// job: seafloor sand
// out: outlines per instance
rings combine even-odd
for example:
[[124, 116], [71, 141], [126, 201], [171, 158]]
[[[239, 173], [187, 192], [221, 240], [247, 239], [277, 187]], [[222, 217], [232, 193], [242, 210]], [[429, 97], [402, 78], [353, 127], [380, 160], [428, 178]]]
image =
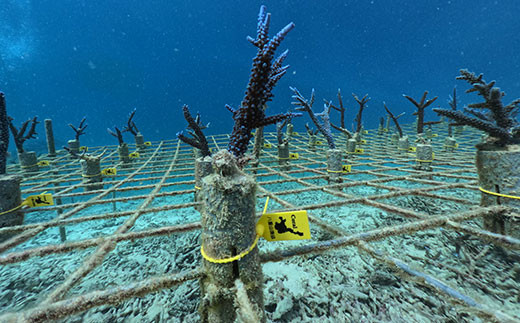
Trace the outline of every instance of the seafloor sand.
[[[325, 252], [263, 265], [265, 306], [269, 321], [277, 322], [406, 322], [488, 322], [487, 318], [478, 315], [474, 307], [469, 307], [436, 290], [422, 280], [413, 279], [395, 266], [384, 264], [354, 245]], [[487, 244], [474, 237], [443, 228], [438, 228], [407, 235], [396, 236], [370, 243], [371, 247], [390, 257], [395, 257], [416, 270], [436, 278], [461, 293], [484, 305], [486, 310], [503, 312], [511, 316], [520, 314], [520, 253]], [[101, 264], [68, 293], [67, 297], [123, 285], [161, 274], [179, 272], [199, 267], [201, 261], [199, 231], [120, 242]], [[82, 264], [95, 248], [34, 258], [15, 264], [0, 266], [0, 314], [19, 311], [35, 306]], [[98, 307], [62, 320], [66, 322], [197, 322], [199, 318], [197, 311], [200, 295], [198, 281], [189, 281], [174, 288], [127, 300], [120, 304]], [[311, 214], [347, 234], [351, 234], [405, 223], [413, 220], [356, 202], [348, 205], [311, 210]], [[379, 201], [434, 216], [468, 210], [479, 203], [480, 193], [475, 190], [459, 189], [442, 189], [435, 193], [475, 201], [470, 205], [420, 196], [405, 196]], [[138, 219], [132, 231], [200, 221], [199, 212], [191, 208], [144, 214]], [[66, 226], [68, 241], [75, 241], [112, 234], [127, 217], [107, 219]], [[285, 194], [282, 199], [297, 206], [323, 203], [340, 198], [322, 191], [311, 190], [294, 194]], [[77, 213], [74, 217], [137, 209], [141, 200], [123, 202], [95, 205]], [[61, 243], [58, 228], [49, 228], [11, 251]], [[259, 185], [271, 192], [289, 192], [303, 187], [300, 183], [261, 184], [281, 177], [273, 175], [258, 178]], [[385, 194], [388, 190], [371, 186], [351, 186], [342, 191], [353, 196], [369, 196]], [[155, 198], [152, 207], [193, 202], [192, 194]], [[26, 214], [26, 224], [48, 221], [56, 216], [56, 211], [49, 212], [43, 210]], [[269, 243], [261, 240], [258, 246], [262, 252], [309, 243], [305, 241]], [[312, 224], [312, 242], [334, 239], [334, 235]], [[406, 188], [428, 186], [419, 182], [401, 181], [384, 185]], [[347, 180], [360, 181], [378, 178], [370, 174], [353, 174]], [[149, 189], [138, 192], [117, 192], [117, 197], [148, 193]], [[433, 180], [459, 182], [465, 179], [438, 176]], [[309, 184], [324, 185], [325, 180], [309, 179]], [[193, 183], [171, 188], [177, 190], [190, 189]], [[402, 170], [395, 170], [387, 173], [398, 176], [408, 173]], [[258, 198], [257, 211], [262, 211], [264, 198]], [[280, 205], [273, 200], [269, 209], [282, 209]], [[74, 197], [74, 202], [86, 201], [89, 197]], [[480, 227], [480, 219], [465, 223]], [[186, 171], [187, 177], [177, 180], [191, 180], [191, 171]], [[298, 173], [294, 177], [312, 176], [316, 174]], [[72, 203], [72, 198], [63, 198], [63, 204]], [[470, 177], [466, 181], [474, 181], [476, 175], [469, 172]]]

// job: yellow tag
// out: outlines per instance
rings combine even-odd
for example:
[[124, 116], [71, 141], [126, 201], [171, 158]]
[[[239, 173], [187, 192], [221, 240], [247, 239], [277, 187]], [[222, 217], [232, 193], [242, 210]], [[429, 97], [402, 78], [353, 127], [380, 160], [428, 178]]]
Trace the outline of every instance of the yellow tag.
[[346, 173], [350, 173], [351, 171], [351, 165], [343, 165], [342, 168], [342, 172]]
[[432, 152], [432, 160], [436, 159], [435, 158], [435, 152]]
[[432, 137], [438, 137], [438, 134], [432, 134]]
[[37, 165], [40, 166], [44, 166], [42, 167], [49, 166], [50, 166], [50, 162], [46, 160], [42, 160], [38, 162]]
[[299, 154], [297, 153], [290, 153], [289, 158], [289, 159], [293, 159], [294, 160], [299, 159]]
[[389, 131], [386, 127], [385, 129], [384, 127], [383, 132], [388, 132]]
[[409, 146], [408, 151], [412, 152], [416, 152], [416, 147], [410, 147]]
[[356, 148], [355, 151], [355, 153], [361, 153], [359, 154], [364, 153], [364, 149], [360, 148]]
[[270, 148], [273, 146], [269, 143], [265, 143], [264, 146], [264, 148]]
[[293, 132], [292, 135], [297, 136], [300, 134], [297, 132]]
[[321, 145], [322, 143], [322, 141], [316, 141], [316, 143], [315, 141], [316, 145]]
[[307, 211], [301, 211], [283, 212], [264, 214], [262, 215], [257, 224], [257, 228], [260, 226], [264, 228], [262, 236], [268, 241], [297, 240], [310, 239], [311, 237], [307, 214]]
[[364, 130], [363, 133], [364, 134], [368, 134], [368, 130]]
[[102, 170], [101, 169], [101, 174], [105, 176], [115, 176], [117, 173], [117, 169], [114, 167], [110, 168], [106, 168]]
[[137, 152], [133, 152], [129, 154], [129, 157], [132, 158], [139, 158], [140, 156], [141, 155]]
[[88, 151], [88, 147], [84, 146], [80, 146], [82, 147], [79, 147], [79, 151], [83, 151], [87, 152]]
[[363, 139], [359, 142], [362, 144], [366, 144], [367, 142], [367, 141]]
[[143, 143], [145, 144], [143, 145], [147, 146], [151, 146], [153, 144], [149, 141], [147, 141]]
[[24, 204], [30, 207], [48, 206], [53, 205], [54, 205], [52, 194], [48, 193], [44, 193], [37, 195], [33, 195], [26, 198], [23, 203]]
[[454, 148], [458, 148], [459, 146], [459, 144], [457, 143], [455, 143]]

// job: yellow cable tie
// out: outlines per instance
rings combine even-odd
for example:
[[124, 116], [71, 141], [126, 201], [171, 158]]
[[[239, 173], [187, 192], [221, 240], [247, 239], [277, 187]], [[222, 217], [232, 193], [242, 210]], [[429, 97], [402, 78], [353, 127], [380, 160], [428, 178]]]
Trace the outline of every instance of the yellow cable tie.
[[23, 206], [27, 204], [26, 203], [24, 200], [21, 204], [14, 208], [6, 211], [0, 212], [0, 216], [16, 211], [23, 207]]
[[479, 190], [487, 194], [493, 195], [501, 197], [509, 198], [514, 199], [519, 199], [520, 201], [520, 196], [516, 196], [503, 194], [494, 192], [484, 189], [481, 187], [479, 187]]
[[100, 173], [92, 175], [88, 175], [82, 174], [81, 176], [84, 178], [89, 178], [102, 176], [102, 175], [101, 171]]
[[252, 251], [256, 246], [260, 237], [261, 236], [257, 234], [253, 243], [248, 249], [235, 256], [227, 258], [221, 259], [216, 259], [209, 256], [208, 256], [204, 250], [203, 245], [201, 245], [201, 253], [204, 258], [205, 259], [210, 262], [215, 263], [222, 264], [229, 263], [234, 261], [239, 260], [244, 257]]
[[416, 162], [421, 162], [430, 163], [434, 161], [432, 160], [424, 160], [416, 159]]
[[335, 171], [327, 169], [327, 172], [334, 173], [343, 173], [346, 172], [342, 170], [338, 171]]
[[194, 186], [195, 189], [201, 190], [201, 187], [197, 186]]

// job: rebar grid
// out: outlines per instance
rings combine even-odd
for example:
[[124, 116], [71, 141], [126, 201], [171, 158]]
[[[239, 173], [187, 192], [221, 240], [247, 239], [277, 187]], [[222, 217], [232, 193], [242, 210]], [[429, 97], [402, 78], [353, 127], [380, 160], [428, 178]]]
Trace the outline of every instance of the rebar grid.
[[[273, 250], [262, 253], [262, 262], [282, 260], [311, 253], [319, 253], [345, 246], [353, 245], [386, 265], [399, 267], [400, 271], [417, 276], [417, 272], [406, 270], [408, 265], [394, 257], [386, 256], [369, 245], [368, 242], [438, 228], [463, 233], [512, 250], [520, 250], [520, 240], [483, 230], [473, 224], [460, 223], [490, 214], [499, 214], [507, 211], [503, 206], [477, 208], [480, 194], [478, 190], [474, 162], [474, 144], [478, 142], [480, 134], [469, 129], [456, 138], [460, 145], [456, 152], [443, 153], [444, 127], [436, 127], [439, 136], [432, 143], [436, 154], [431, 171], [414, 170], [415, 155], [392, 148], [389, 135], [376, 135], [373, 130], [365, 136], [364, 153], [347, 155], [344, 164], [352, 165], [352, 172], [343, 174], [343, 183], [328, 184], [325, 156], [325, 145], [308, 147], [306, 136], [299, 135], [291, 138], [291, 153], [299, 153], [299, 160], [290, 161], [291, 171], [282, 171], [275, 148], [264, 149], [258, 167], [248, 167], [247, 171], [255, 175], [259, 186], [257, 211], [260, 217], [262, 199], [268, 196], [273, 201], [269, 212], [308, 209], [310, 221], [323, 231], [333, 234], [333, 238], [325, 241], [312, 241], [279, 250]], [[111, 152], [102, 159], [102, 168], [117, 166], [118, 174], [103, 179], [104, 190], [85, 191], [77, 161], [71, 160], [62, 150], [52, 159], [50, 168], [26, 178], [22, 184], [23, 196], [52, 191], [61, 204], [44, 208], [25, 209], [26, 218], [42, 217], [46, 220], [0, 229], [0, 233], [20, 231], [18, 235], [0, 244], [0, 265], [15, 264], [33, 258], [94, 248], [94, 252], [83, 260], [82, 264], [49, 294], [42, 295], [43, 301], [32, 308], [0, 316], [0, 321], [17, 317], [23, 321], [35, 322], [66, 317], [105, 304], [118, 304], [129, 298], [146, 295], [203, 276], [198, 270], [158, 275], [126, 285], [67, 298], [67, 294], [91, 272], [102, 264], [104, 259], [122, 242], [181, 233], [200, 229], [200, 222], [182, 223], [132, 231], [139, 218], [144, 214], [160, 216], [161, 212], [170, 211], [191, 212], [198, 203], [194, 202], [193, 150], [176, 140], [157, 142], [133, 162], [130, 168], [122, 168], [116, 154], [117, 146], [90, 147], [89, 151], [96, 153], [106, 149]], [[350, 232], [314, 214], [333, 207], [343, 207], [357, 203], [405, 218], [405, 224], [389, 225], [363, 232]], [[39, 246], [25, 243], [46, 229], [124, 218], [124, 222], [112, 233], [97, 237]], [[483, 318], [501, 320], [518, 317], [498, 311], [477, 302], [472, 302], [462, 293], [435, 285], [434, 290], [441, 295], [449, 296], [454, 302], [462, 302]], [[427, 208], [420, 210], [395, 204], [398, 198], [432, 199], [444, 203], [462, 205], [463, 212], [431, 213]], [[229, 135], [216, 135], [209, 138], [211, 148], [217, 149], [226, 145]], [[293, 197], [301, 194], [327, 196], [327, 201], [297, 199]], [[459, 198], [444, 193], [451, 190], [462, 190], [474, 198]], [[276, 133], [265, 133], [266, 143], [276, 142]], [[346, 138], [337, 135], [337, 147], [346, 147]], [[236, 302], [245, 307], [242, 313], [250, 313], [247, 300], [243, 299]], [[418, 283], [438, 280], [425, 274]], [[370, 188], [375, 193], [361, 196], [359, 192]], [[404, 131], [412, 132], [413, 125], [403, 126]], [[237, 282], [237, 294], [241, 294], [240, 286]], [[14, 172], [16, 167], [10, 166], [9, 171]]]

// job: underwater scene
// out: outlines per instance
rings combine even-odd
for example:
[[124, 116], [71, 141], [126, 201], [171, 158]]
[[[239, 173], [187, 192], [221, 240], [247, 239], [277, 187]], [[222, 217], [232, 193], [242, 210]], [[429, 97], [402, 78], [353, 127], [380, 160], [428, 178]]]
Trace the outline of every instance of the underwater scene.
[[353, 1], [227, 1], [114, 1], [1, 0], [0, 7], [0, 322], [520, 322], [520, 37], [520, 4], [517, 0]]

